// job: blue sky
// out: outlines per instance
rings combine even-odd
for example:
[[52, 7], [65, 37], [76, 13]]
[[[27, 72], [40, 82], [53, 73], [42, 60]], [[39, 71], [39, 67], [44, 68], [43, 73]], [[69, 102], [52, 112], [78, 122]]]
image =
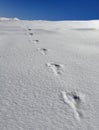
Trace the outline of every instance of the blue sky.
[[21, 19], [25, 19], [34, 20], [32, 19], [39, 20], [84, 20], [95, 19], [99, 19], [99, 0], [0, 0], [0, 17], [17, 17]]

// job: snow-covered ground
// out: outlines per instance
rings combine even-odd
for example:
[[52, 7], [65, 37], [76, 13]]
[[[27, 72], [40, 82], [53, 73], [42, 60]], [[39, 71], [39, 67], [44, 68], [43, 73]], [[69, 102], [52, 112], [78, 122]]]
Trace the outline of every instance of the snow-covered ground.
[[23, 21], [16, 18], [12, 19], [4, 18], [0, 18], [0, 130], [99, 130], [99, 20], [89, 21], [59, 21], [55, 22], [47, 21]]

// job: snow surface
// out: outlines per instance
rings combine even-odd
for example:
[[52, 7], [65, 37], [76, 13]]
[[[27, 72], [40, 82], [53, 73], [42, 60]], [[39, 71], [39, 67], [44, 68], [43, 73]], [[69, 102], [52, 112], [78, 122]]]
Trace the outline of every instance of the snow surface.
[[55, 22], [47, 21], [26, 21], [20, 20], [16, 18], [12, 19], [6, 18], [0, 18], [0, 130], [99, 130], [99, 20], [87, 21], [59, 21]]

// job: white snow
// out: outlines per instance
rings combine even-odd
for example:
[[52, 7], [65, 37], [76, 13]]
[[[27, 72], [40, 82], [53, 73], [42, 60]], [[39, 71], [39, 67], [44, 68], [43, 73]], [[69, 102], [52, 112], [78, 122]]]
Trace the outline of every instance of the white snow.
[[47, 21], [26, 21], [20, 20], [16, 18], [0, 18], [0, 130], [99, 130], [99, 65], [99, 20], [83, 21], [59, 21], [55, 22]]
[[18, 21], [20, 20], [17, 18], [10, 18], [2, 17], [1, 16], [0, 21], [15, 21], [13, 20]]

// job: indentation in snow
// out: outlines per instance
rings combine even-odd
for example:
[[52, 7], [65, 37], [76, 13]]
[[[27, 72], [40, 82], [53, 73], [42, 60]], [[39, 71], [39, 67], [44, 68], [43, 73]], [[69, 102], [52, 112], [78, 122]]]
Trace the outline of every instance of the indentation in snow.
[[33, 42], [34, 44], [38, 44], [39, 42], [39, 40], [34, 40]]
[[33, 33], [29, 33], [29, 35], [33, 36]]
[[44, 48], [38, 48], [38, 52], [39, 50], [43, 55], [47, 55], [48, 51], [48, 49]]
[[52, 62], [54, 63], [47, 63], [47, 65], [54, 73], [54, 74], [58, 75], [62, 74], [63, 70], [63, 67], [65, 67], [61, 64], [56, 63]]
[[74, 115], [77, 120], [81, 120], [80, 119], [82, 116], [82, 112], [81, 108], [82, 102], [84, 102], [85, 97], [86, 96], [80, 93], [72, 92], [71, 93], [67, 93], [64, 91], [62, 91], [62, 96], [64, 103], [68, 104], [71, 108], [73, 111]]
[[28, 31], [31, 31], [33, 29], [29, 28], [28, 27]]

